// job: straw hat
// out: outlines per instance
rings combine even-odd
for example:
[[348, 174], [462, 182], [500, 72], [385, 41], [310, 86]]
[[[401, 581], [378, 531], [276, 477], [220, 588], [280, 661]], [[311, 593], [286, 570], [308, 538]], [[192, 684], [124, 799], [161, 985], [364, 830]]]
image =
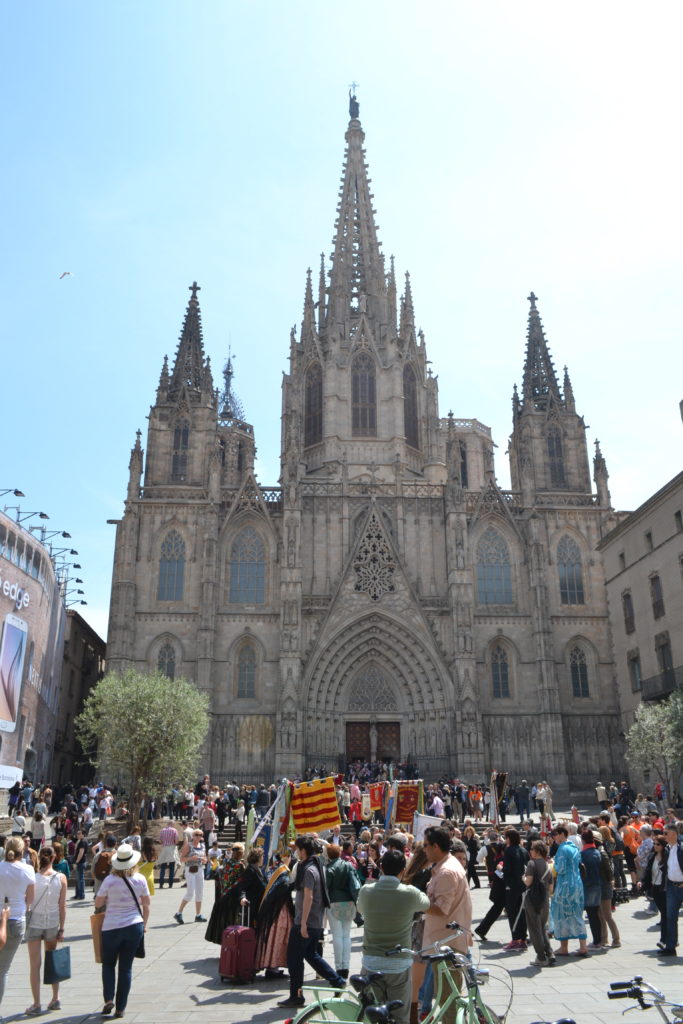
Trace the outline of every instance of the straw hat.
[[136, 865], [140, 859], [141, 853], [137, 851], [129, 844], [123, 843], [118, 848], [111, 861], [111, 869], [120, 871], [126, 870]]

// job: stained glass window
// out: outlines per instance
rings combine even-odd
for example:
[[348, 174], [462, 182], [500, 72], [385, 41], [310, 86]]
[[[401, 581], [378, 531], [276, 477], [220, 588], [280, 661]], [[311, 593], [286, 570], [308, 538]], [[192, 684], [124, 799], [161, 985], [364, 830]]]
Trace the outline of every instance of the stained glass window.
[[166, 537], [161, 546], [159, 569], [158, 600], [165, 601], [178, 601], [183, 600], [185, 555], [185, 544], [178, 531], [172, 530]]
[[181, 482], [187, 479], [189, 441], [189, 421], [181, 421], [176, 426], [174, 432], [174, 436], [172, 462], [172, 471], [171, 475], [173, 481]]
[[418, 405], [417, 396], [417, 381], [414, 368], [408, 363], [404, 368], [403, 375], [404, 405], [404, 426], [406, 441], [411, 447], [419, 449]]
[[262, 539], [253, 527], [246, 527], [236, 536], [231, 549], [230, 576], [230, 603], [263, 604], [265, 599], [265, 551]]
[[572, 687], [572, 693], [574, 698], [586, 698], [590, 697], [589, 688], [588, 671], [586, 654], [580, 647], [576, 646], [572, 650], [570, 654], [570, 667]]
[[550, 478], [550, 484], [554, 487], [564, 487], [566, 482], [565, 475], [562, 433], [559, 427], [551, 427], [547, 433], [547, 447], [549, 460]]
[[509, 677], [509, 669], [508, 656], [505, 649], [502, 645], [498, 644], [493, 649], [491, 655], [492, 692], [494, 698], [510, 698]]
[[256, 655], [253, 646], [249, 643], [245, 643], [239, 650], [237, 662], [237, 697], [250, 698], [255, 697], [256, 663]]
[[352, 436], [376, 436], [376, 388], [375, 365], [371, 357], [365, 353], [361, 353], [354, 360], [352, 367]]
[[322, 440], [323, 432], [323, 389], [322, 370], [319, 363], [315, 362], [307, 369], [305, 377], [305, 406], [304, 429], [304, 446], [310, 446], [318, 443]]
[[557, 553], [561, 603], [565, 605], [585, 604], [582, 578], [582, 563], [580, 550], [576, 542], [570, 536], [563, 536], [558, 544]]
[[477, 546], [477, 596], [480, 604], [492, 605], [513, 604], [512, 579], [509, 548], [503, 536], [490, 526], [481, 537]]
[[170, 679], [174, 679], [176, 666], [175, 649], [171, 643], [166, 643], [159, 649], [157, 664], [158, 670]]

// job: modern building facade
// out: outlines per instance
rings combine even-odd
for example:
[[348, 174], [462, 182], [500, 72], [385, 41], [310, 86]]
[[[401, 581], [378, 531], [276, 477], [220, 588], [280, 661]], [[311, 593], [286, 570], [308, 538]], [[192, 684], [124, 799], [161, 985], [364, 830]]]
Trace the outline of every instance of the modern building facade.
[[18, 778], [27, 777], [32, 781], [47, 781], [51, 776], [63, 639], [66, 613], [53, 563], [48, 550], [31, 533], [0, 511], [0, 621], [2, 634], [0, 641], [0, 789], [9, 788]]
[[125, 512], [117, 528], [108, 646], [108, 668], [147, 667], [193, 679], [211, 698], [211, 730], [204, 763], [213, 776], [265, 782], [321, 763], [332, 769], [355, 757], [416, 760], [426, 778], [448, 773], [479, 780], [493, 768], [553, 782], [557, 788], [593, 785], [595, 772], [612, 775], [621, 763], [620, 721], [603, 570], [596, 544], [614, 524], [605, 461], [598, 448], [593, 463], [594, 493], [584, 424], [566, 369], [560, 385], [532, 294], [520, 390], [514, 390], [510, 447], [512, 490], [501, 490], [496, 480], [492, 431], [480, 420], [441, 415], [424, 334], [417, 330], [409, 275], [401, 286], [380, 250], [356, 99], [351, 104], [332, 256], [321, 264], [317, 282], [308, 271], [300, 333], [291, 332], [281, 417], [281, 477], [277, 486], [261, 486], [254, 475], [254, 433], [234, 395], [230, 361], [219, 395], [204, 351], [197, 284], [193, 285], [173, 366], [164, 361], [143, 450], [139, 432], [131, 454]]

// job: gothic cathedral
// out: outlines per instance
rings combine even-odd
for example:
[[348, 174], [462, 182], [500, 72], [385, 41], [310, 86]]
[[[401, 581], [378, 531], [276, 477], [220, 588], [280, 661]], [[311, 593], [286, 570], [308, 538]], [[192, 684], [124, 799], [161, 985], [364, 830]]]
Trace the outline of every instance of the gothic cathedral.
[[255, 435], [234, 393], [230, 360], [217, 390], [203, 346], [197, 284], [193, 286], [173, 367], [164, 361], [143, 453], [139, 432], [131, 456], [125, 512], [117, 527], [107, 662], [114, 672], [133, 665], [191, 679], [210, 697], [211, 721], [204, 766], [217, 781], [267, 782], [321, 763], [333, 771], [355, 757], [413, 760], [427, 780], [446, 774], [481, 782], [493, 768], [532, 780], [548, 778], [557, 790], [593, 786], [595, 778], [613, 776], [621, 760], [617, 698], [602, 565], [596, 546], [613, 521], [605, 462], [597, 447], [592, 490], [585, 429], [566, 370], [560, 387], [532, 292], [521, 393], [514, 391], [510, 448], [512, 490], [496, 485], [491, 430], [479, 421], [439, 415], [437, 382], [429, 370], [424, 334], [416, 329], [409, 275], [399, 296], [393, 260], [387, 269], [378, 241], [357, 102], [352, 100], [330, 269], [322, 259], [316, 295], [309, 270], [300, 335], [291, 332], [289, 373], [283, 378], [280, 486], [263, 487], [254, 476]]

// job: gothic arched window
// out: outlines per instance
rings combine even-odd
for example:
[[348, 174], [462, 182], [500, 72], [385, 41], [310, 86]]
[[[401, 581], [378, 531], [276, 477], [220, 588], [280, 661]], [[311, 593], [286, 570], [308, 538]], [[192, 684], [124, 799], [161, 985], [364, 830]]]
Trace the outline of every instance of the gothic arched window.
[[186, 419], [177, 423], [174, 434], [171, 477], [173, 481], [182, 482], [187, 480], [189, 440], [189, 423]]
[[492, 695], [494, 699], [510, 698], [509, 673], [509, 664], [507, 650], [500, 644], [496, 644], [491, 653], [491, 667]]
[[580, 550], [576, 542], [570, 537], [564, 535], [559, 542], [557, 552], [561, 603], [565, 605], [585, 604], [582, 576], [582, 563]]
[[574, 698], [587, 698], [590, 696], [589, 689], [588, 668], [586, 654], [579, 646], [575, 646], [570, 653], [570, 669], [572, 688], [572, 694]]
[[480, 604], [491, 605], [513, 604], [512, 578], [509, 549], [504, 537], [490, 526], [481, 537], [477, 546], [476, 568], [477, 572], [477, 597]]
[[244, 698], [254, 698], [256, 691], [256, 654], [252, 644], [247, 642], [240, 647], [237, 659], [237, 697]]
[[354, 360], [352, 366], [352, 436], [376, 436], [377, 429], [376, 388], [376, 376], [375, 365], [371, 357], [366, 353], [361, 353]]
[[564, 461], [562, 434], [560, 428], [556, 426], [551, 426], [547, 433], [547, 447], [549, 463], [550, 477], [550, 484], [554, 487], [564, 487], [566, 483]]
[[262, 604], [265, 600], [265, 549], [262, 539], [253, 527], [245, 527], [237, 536], [232, 543], [230, 565], [230, 603]]
[[171, 680], [175, 678], [176, 661], [175, 650], [174, 646], [169, 642], [163, 644], [158, 653], [157, 664], [158, 671]]
[[158, 600], [165, 601], [178, 601], [183, 600], [185, 556], [185, 543], [177, 531], [173, 530], [168, 533], [161, 546], [159, 567]]
[[625, 592], [622, 596], [622, 604], [624, 619], [625, 632], [628, 634], [632, 634], [635, 630], [635, 617], [633, 600], [630, 592]]
[[304, 445], [308, 447], [321, 442], [323, 435], [323, 388], [322, 369], [319, 362], [315, 362], [308, 367], [305, 376], [305, 403], [304, 426]]
[[417, 379], [414, 369], [410, 364], [406, 364], [403, 371], [404, 411], [404, 426], [406, 441], [411, 447], [419, 449], [418, 405], [417, 394]]

